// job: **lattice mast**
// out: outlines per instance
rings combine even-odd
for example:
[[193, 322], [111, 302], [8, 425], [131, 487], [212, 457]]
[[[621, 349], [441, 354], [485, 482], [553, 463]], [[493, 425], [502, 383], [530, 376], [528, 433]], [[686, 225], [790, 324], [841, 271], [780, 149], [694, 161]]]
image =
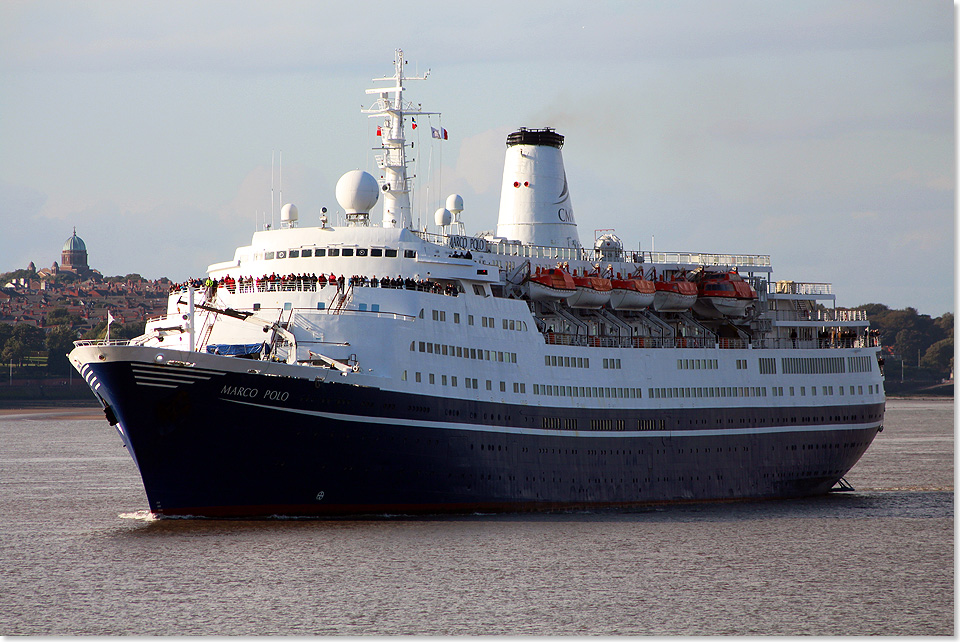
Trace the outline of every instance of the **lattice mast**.
[[440, 113], [423, 111], [419, 105], [403, 101], [404, 80], [424, 80], [429, 76], [430, 70], [418, 77], [408, 77], [404, 75], [404, 62], [402, 49], [396, 49], [395, 54], [395, 75], [372, 80], [376, 82], [392, 82], [393, 86], [367, 89], [365, 93], [380, 96], [369, 109], [360, 110], [371, 118], [383, 118], [378, 128], [383, 153], [376, 156], [377, 164], [382, 173], [380, 190], [383, 196], [383, 227], [400, 227], [413, 228], [410, 197], [412, 179], [407, 176], [407, 143], [404, 136], [405, 118], [421, 115], [431, 115]]

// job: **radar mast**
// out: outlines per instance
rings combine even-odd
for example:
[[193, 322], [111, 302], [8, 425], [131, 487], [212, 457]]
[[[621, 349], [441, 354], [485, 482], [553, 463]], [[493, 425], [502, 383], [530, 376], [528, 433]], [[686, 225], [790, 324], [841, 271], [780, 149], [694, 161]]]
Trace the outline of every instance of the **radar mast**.
[[371, 118], [383, 118], [378, 128], [383, 153], [376, 156], [378, 167], [383, 173], [380, 189], [383, 195], [383, 227], [411, 228], [413, 222], [410, 199], [411, 184], [407, 174], [406, 144], [404, 133], [404, 121], [406, 116], [429, 115], [440, 113], [422, 111], [419, 105], [403, 101], [404, 80], [424, 80], [430, 73], [429, 69], [420, 77], [408, 77], [404, 75], [404, 62], [402, 49], [396, 49], [395, 54], [395, 76], [373, 79], [373, 82], [392, 82], [394, 86], [367, 89], [366, 94], [379, 96], [376, 102], [368, 109], [360, 110]]

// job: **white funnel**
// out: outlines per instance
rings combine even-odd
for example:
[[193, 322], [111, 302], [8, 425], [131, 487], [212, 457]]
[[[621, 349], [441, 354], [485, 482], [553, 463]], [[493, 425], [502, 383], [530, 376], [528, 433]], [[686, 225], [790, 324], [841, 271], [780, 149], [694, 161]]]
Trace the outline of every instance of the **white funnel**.
[[579, 237], [570, 199], [561, 153], [564, 137], [548, 127], [542, 130], [522, 128], [508, 136], [497, 230], [497, 236], [520, 241], [525, 244], [559, 247], [580, 247]]

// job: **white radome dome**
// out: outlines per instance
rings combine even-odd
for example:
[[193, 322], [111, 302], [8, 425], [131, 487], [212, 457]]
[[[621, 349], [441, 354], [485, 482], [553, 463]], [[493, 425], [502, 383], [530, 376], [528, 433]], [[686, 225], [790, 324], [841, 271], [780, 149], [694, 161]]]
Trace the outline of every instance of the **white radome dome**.
[[447, 197], [446, 202], [446, 208], [452, 213], [459, 214], [463, 209], [463, 199], [461, 195], [457, 194], [452, 194]]
[[296, 222], [298, 219], [298, 209], [293, 203], [286, 203], [281, 209], [280, 217], [282, 222]]
[[436, 225], [443, 227], [451, 224], [453, 219], [452, 213], [448, 209], [444, 208], [438, 208], [435, 213], [435, 219]]
[[379, 199], [379, 186], [377, 181], [370, 173], [360, 170], [352, 170], [342, 175], [336, 186], [336, 199], [347, 214], [368, 214]]

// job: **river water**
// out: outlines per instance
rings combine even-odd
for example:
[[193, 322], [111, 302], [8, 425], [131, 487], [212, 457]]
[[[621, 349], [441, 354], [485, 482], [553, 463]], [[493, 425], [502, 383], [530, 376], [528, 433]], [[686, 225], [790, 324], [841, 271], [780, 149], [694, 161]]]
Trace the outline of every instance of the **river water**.
[[771, 635], [948, 635], [954, 634], [954, 424], [952, 400], [889, 400], [884, 430], [847, 478], [857, 491], [801, 500], [681, 505], [620, 512], [313, 521], [292, 520], [252, 521], [152, 520], [135, 466], [114, 431], [102, 418], [60, 411], [0, 415], [0, 635], [328, 634]]

